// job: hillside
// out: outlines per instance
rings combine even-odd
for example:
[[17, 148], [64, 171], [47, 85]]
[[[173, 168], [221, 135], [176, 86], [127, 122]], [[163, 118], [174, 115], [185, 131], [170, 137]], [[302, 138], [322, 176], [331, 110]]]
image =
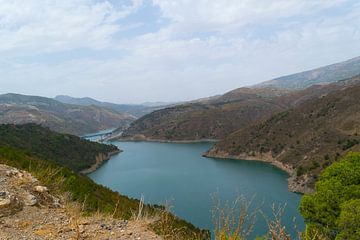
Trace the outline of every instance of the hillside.
[[0, 126], [0, 146], [5, 146], [17, 148], [20, 148], [43, 159], [52, 160], [77, 172], [91, 167], [99, 161], [103, 161], [108, 159], [109, 155], [120, 152], [116, 146], [96, 143], [85, 140], [73, 135], [63, 134], [51, 131], [47, 128], [34, 124], [17, 125], [5, 124]]
[[204, 100], [175, 106], [156, 111], [142, 117], [131, 124], [129, 128], [122, 133], [122, 138], [140, 139], [169, 140], [174, 141], [212, 139], [220, 139], [240, 128], [246, 127], [254, 121], [262, 120], [270, 116], [274, 113], [284, 110], [286, 106], [274, 100], [279, 96], [287, 92], [271, 89], [257, 89], [241, 88], [218, 97]]
[[85, 106], [90, 106], [92, 105], [100, 107], [104, 107], [117, 111], [121, 113], [126, 113], [134, 116], [137, 118], [145, 115], [155, 110], [156, 110], [160, 109], [169, 104], [163, 103], [155, 103], [133, 104], [118, 104], [106, 102], [102, 102], [88, 97], [80, 98], [76, 98], [69, 96], [63, 95], [59, 95], [54, 98], [54, 99], [58, 101], [63, 103], [70, 104]]
[[80, 204], [70, 202], [65, 197], [53, 190], [50, 190], [32, 175], [28, 172], [4, 165], [0, 164], [0, 177], [2, 180], [0, 183], [1, 194], [0, 199], [0, 226], [1, 230], [0, 235], [0, 239], [109, 239], [163, 239], [157, 235], [150, 228], [151, 221], [147, 221], [143, 219], [134, 219], [130, 221], [124, 220], [120, 220], [104, 214], [91, 215], [83, 216]]
[[122, 113], [106, 108], [94, 106], [84, 106], [65, 104], [49, 98], [34, 96], [30, 96], [15, 94], [5, 94], [0, 96], [0, 124], [9, 123], [15, 124], [34, 123], [40, 124], [48, 127], [52, 130], [59, 132], [77, 135], [81, 135], [111, 128], [115, 128], [127, 125], [135, 119], [131, 115]]
[[311, 70], [290, 75], [281, 77], [261, 83], [255, 86], [256, 88], [261, 87], [269, 87], [291, 89], [303, 89], [316, 84], [323, 84], [335, 82], [344, 79], [352, 77], [360, 74], [360, 56], [352, 59], [342, 62], [318, 68]]
[[[115, 147], [96, 143], [92, 143], [75, 137], [74, 138], [68, 135], [53, 133], [41, 127], [32, 125], [24, 126], [18, 126], [8, 125], [3, 128], [1, 136], [6, 133], [7, 137], [2, 139], [0, 146], [0, 164], [4, 164], [21, 170], [30, 172], [34, 177], [48, 188], [50, 192], [57, 195], [61, 201], [64, 197], [72, 204], [76, 204], [81, 205], [81, 210], [86, 216], [103, 214], [118, 219], [132, 219], [139, 210], [140, 202], [135, 199], [131, 199], [96, 183], [86, 176], [73, 171], [65, 166], [71, 166], [74, 162], [81, 163], [83, 160], [78, 158], [87, 151], [96, 153], [102, 149], [113, 150]], [[155, 232], [163, 236], [170, 233], [179, 233], [179, 239], [189, 239], [189, 236], [199, 235], [204, 236], [200, 239], [207, 239], [209, 235], [207, 231], [202, 231], [198, 229], [191, 224], [173, 215], [160, 206], [154, 206], [143, 204], [142, 215], [154, 220], [151, 227]], [[16, 182], [20, 185], [26, 183], [20, 180]], [[62, 165], [58, 164], [62, 159]], [[25, 145], [26, 141], [31, 142]], [[62, 154], [66, 155], [61, 159]], [[12, 138], [12, 133], [16, 135]], [[2, 197], [8, 193], [0, 195]], [[39, 208], [43, 205], [39, 203]], [[19, 206], [15, 204], [10, 206]], [[12, 130], [13, 126], [16, 130]]]
[[337, 84], [331, 87], [340, 89], [313, 99], [309, 99], [286, 111], [276, 114], [267, 120], [236, 132], [219, 142], [205, 154], [209, 157], [234, 158], [238, 159], [261, 160], [270, 162], [282, 168], [290, 173], [290, 186], [291, 190], [303, 192], [311, 191], [314, 182], [319, 173], [326, 167], [350, 150], [360, 150], [360, 76], [347, 80], [352, 84], [346, 85]]

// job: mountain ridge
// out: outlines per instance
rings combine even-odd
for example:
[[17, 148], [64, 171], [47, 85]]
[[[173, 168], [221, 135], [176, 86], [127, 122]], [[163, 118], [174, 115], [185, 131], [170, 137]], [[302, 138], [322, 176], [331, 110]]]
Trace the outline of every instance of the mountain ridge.
[[142, 116], [155, 110], [160, 109], [165, 106], [171, 104], [169, 103], [156, 102], [154, 103], [148, 102], [141, 104], [119, 104], [108, 102], [102, 102], [90, 97], [85, 97], [79, 98], [73, 97], [66, 95], [58, 95], [54, 97], [54, 99], [60, 102], [68, 104], [72, 104], [84, 106], [89, 106], [93, 105], [101, 107], [105, 107], [119, 112], [122, 113], [126, 113], [131, 115], [137, 118]]
[[82, 106], [69, 104], [65, 104], [50, 98], [9, 93], [7, 94], [0, 95], [0, 123], [12, 123], [16, 124], [35, 123], [48, 127], [53, 130], [64, 133], [68, 133], [77, 135], [81, 135], [102, 130], [127, 125], [135, 119], [131, 115], [120, 113], [110, 109], [94, 106]]
[[326, 84], [335, 82], [343, 79], [350, 78], [359, 74], [360, 74], [360, 56], [340, 62], [324, 66], [301, 72], [280, 77], [251, 86], [255, 88], [260, 87], [272, 87], [288, 89], [303, 89], [316, 84]]

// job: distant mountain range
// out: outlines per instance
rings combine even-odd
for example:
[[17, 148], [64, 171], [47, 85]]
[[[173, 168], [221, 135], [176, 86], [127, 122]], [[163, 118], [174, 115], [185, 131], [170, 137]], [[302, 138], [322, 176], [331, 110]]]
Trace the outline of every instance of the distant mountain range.
[[93, 105], [89, 106], [82, 106], [63, 103], [50, 98], [34, 96], [29, 96], [17, 94], [5, 94], [0, 96], [0, 124], [9, 123], [17, 124], [32, 123], [40, 124], [58, 132], [67, 133], [78, 135], [95, 132], [105, 129], [121, 127], [128, 125], [136, 118], [131, 115], [126, 113], [121, 113], [111, 109]]
[[106, 102], [102, 102], [89, 97], [77, 98], [65, 95], [59, 95], [54, 98], [54, 99], [63, 103], [70, 104], [80, 105], [85, 106], [89, 106], [93, 105], [95, 106], [104, 107], [117, 111], [121, 113], [125, 113], [130, 114], [137, 118], [147, 114], [155, 110], [161, 109], [165, 106], [172, 104], [173, 103], [157, 102], [148, 102], [141, 104], [118, 104]]
[[278, 88], [293, 89], [303, 89], [316, 84], [326, 84], [338, 81], [344, 79], [352, 77], [360, 74], [360, 56], [352, 59], [342, 62], [326, 66], [303, 72], [281, 77], [271, 80], [264, 82], [254, 86], [255, 88], [268, 87]]

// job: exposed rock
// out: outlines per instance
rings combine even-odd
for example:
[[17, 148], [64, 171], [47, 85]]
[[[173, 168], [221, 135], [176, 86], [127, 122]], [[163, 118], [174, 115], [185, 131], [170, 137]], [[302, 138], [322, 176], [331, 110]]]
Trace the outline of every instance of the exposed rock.
[[3, 198], [5, 199], [0, 199], [0, 208], [9, 206], [11, 202], [10, 198]]
[[41, 193], [48, 192], [48, 188], [43, 186], [35, 186], [34, 189], [35, 191]]
[[36, 197], [33, 195], [29, 193], [27, 193], [24, 198], [24, 204], [27, 206], [32, 206], [36, 205], [38, 201]]

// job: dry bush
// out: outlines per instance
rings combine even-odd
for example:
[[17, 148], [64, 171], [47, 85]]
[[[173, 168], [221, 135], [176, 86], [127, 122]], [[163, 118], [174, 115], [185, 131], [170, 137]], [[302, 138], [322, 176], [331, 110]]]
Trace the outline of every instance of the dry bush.
[[245, 198], [240, 196], [236, 198], [234, 202], [230, 203], [227, 202], [223, 205], [221, 201], [217, 195], [213, 195], [213, 199], [215, 203], [212, 213], [213, 222], [215, 226], [214, 236], [216, 240], [242, 240], [247, 238], [253, 231], [258, 211], [258, 209], [250, 210], [252, 204], [252, 200], [249, 201]]

